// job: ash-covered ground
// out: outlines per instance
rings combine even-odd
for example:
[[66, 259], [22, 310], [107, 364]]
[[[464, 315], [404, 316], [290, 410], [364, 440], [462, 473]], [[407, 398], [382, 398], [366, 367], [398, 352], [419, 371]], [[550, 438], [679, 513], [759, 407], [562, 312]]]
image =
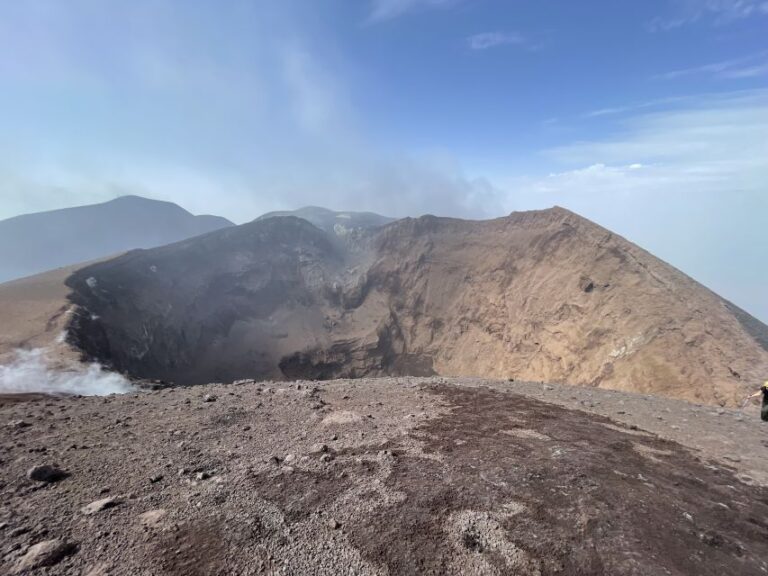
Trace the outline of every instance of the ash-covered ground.
[[106, 397], [6, 397], [0, 401], [0, 573], [89, 575], [369, 574], [662, 575], [754, 575], [768, 573], [768, 431], [755, 414], [609, 391], [525, 383], [439, 378], [388, 378], [311, 382], [211, 385]]

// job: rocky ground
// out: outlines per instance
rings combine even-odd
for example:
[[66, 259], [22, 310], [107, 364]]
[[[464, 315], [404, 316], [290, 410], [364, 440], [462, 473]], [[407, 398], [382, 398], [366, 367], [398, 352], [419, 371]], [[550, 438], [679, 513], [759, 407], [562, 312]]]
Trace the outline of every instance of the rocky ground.
[[4, 397], [0, 404], [0, 573], [90, 575], [367, 574], [666, 575], [747, 575], [768, 573], [768, 426], [760, 422], [753, 408], [740, 412], [616, 392], [526, 383], [434, 378], [390, 378], [374, 380], [213, 385], [107, 397]]

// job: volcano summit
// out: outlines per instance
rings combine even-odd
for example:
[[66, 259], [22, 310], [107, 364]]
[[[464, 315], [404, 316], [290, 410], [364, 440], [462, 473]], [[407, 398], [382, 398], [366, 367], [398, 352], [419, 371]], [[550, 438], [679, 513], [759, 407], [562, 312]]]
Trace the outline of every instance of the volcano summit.
[[151, 250], [139, 250], [77, 270], [67, 281], [75, 308], [68, 339], [85, 355], [130, 376], [191, 384], [247, 378], [314, 379], [393, 375], [444, 375], [560, 382], [649, 393], [714, 404], [734, 405], [768, 367], [768, 327], [684, 274], [621, 237], [563, 208], [554, 208], [485, 221], [468, 221], [427, 216], [384, 224], [363, 220], [361, 225], [319, 228], [295, 216], [270, 217]]

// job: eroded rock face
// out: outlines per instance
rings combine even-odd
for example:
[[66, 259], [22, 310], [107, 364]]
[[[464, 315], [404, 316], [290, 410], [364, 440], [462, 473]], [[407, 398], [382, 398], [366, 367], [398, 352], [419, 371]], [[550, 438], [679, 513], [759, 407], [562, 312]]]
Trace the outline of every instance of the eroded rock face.
[[69, 337], [86, 355], [131, 375], [189, 384], [245, 378], [314, 379], [392, 375], [461, 375], [563, 382], [652, 393], [717, 404], [735, 404], [768, 367], [768, 328], [672, 267], [616, 235], [566, 210], [553, 209], [479, 222], [430, 217], [401, 220], [380, 228], [360, 229], [342, 240], [296, 217], [270, 218], [161, 248], [136, 252], [80, 270], [68, 280], [77, 307]]

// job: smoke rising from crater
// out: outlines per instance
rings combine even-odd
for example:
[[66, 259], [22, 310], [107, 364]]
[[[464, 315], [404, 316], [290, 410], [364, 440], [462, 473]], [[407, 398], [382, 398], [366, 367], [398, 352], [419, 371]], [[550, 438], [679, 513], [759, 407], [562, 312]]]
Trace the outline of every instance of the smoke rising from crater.
[[36, 393], [59, 394], [98, 395], [120, 394], [132, 391], [133, 387], [127, 379], [119, 374], [105, 371], [99, 363], [92, 363], [79, 370], [62, 370], [50, 368], [46, 361], [46, 349], [39, 348], [31, 350], [18, 350], [16, 359], [8, 365], [0, 365], [0, 393]]

